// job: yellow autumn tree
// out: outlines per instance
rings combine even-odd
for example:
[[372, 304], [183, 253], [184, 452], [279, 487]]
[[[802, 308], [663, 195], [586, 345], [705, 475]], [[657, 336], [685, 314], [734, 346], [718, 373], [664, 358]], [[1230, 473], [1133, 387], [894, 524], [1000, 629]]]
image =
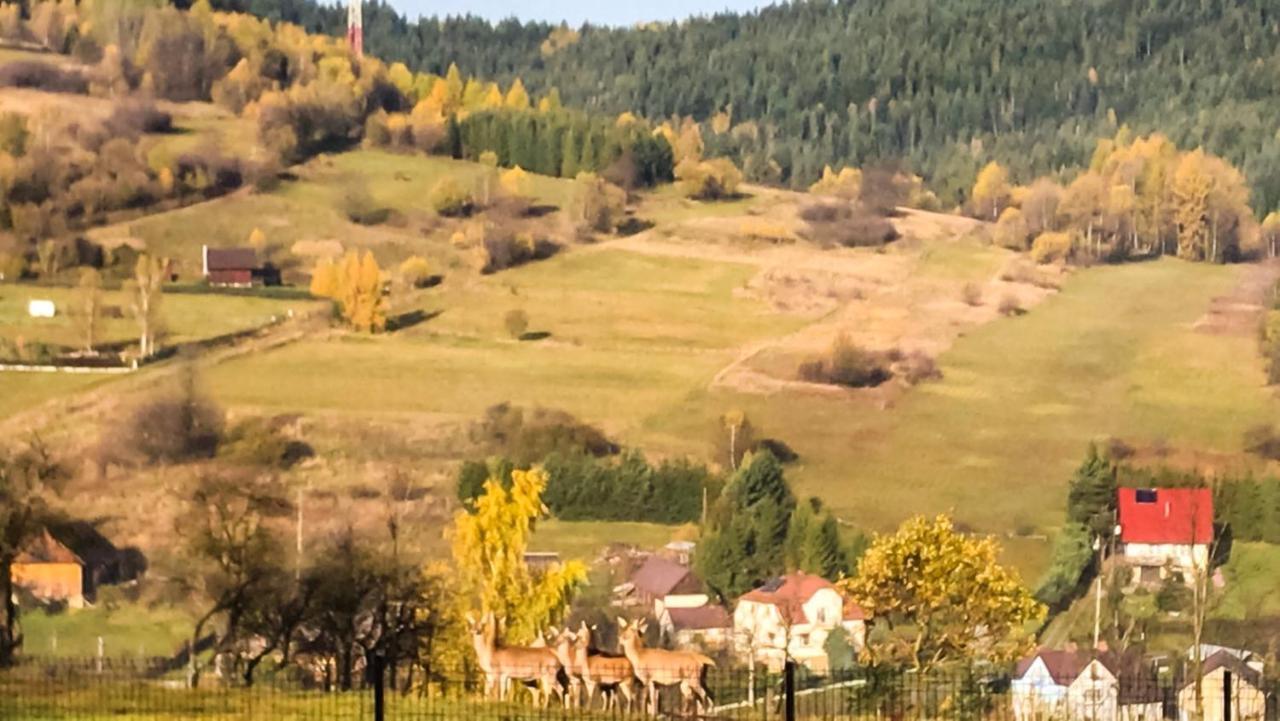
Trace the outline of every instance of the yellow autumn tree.
[[362, 255], [352, 249], [344, 258], [338, 272], [338, 301], [344, 320], [354, 329], [364, 332], [377, 332], [385, 329], [385, 302], [380, 269], [370, 250]]
[[523, 110], [529, 109], [530, 105], [530, 98], [520, 78], [516, 78], [513, 82], [506, 95], [504, 102], [505, 106], [512, 109]]
[[1008, 204], [1011, 192], [1007, 171], [998, 163], [992, 160], [978, 174], [972, 193], [972, 199], [977, 215], [988, 217], [992, 220], [998, 219], [1001, 211]]
[[259, 253], [263, 252], [266, 247], [266, 237], [263, 231], [259, 228], [255, 226], [248, 237], [248, 242], [249, 246]]
[[858, 197], [861, 191], [862, 175], [860, 169], [851, 167], [844, 167], [837, 173], [828, 164], [823, 170], [821, 178], [809, 187], [809, 191], [814, 194], [833, 196], [852, 199]]
[[535, 576], [525, 563], [525, 552], [537, 522], [547, 512], [541, 500], [547, 481], [547, 474], [540, 469], [512, 471], [509, 485], [496, 476], [486, 480], [483, 492], [469, 509], [457, 511], [451, 531], [453, 555], [460, 583], [480, 613], [494, 613], [505, 625], [505, 642], [513, 644], [529, 643], [547, 626], [562, 622], [573, 596], [586, 579], [586, 568], [579, 560], [557, 564]]
[[529, 174], [518, 165], [501, 173], [499, 181], [501, 187], [504, 192], [511, 196], [518, 197], [524, 197], [528, 195], [530, 182]]
[[1175, 205], [1175, 215], [1178, 232], [1178, 257], [1200, 261], [1207, 256], [1209, 244], [1209, 201], [1213, 180], [1206, 168], [1205, 157], [1201, 149], [1186, 154], [1179, 160], [1173, 175], [1173, 198]]
[[338, 269], [336, 264], [328, 257], [320, 259], [312, 270], [309, 290], [312, 295], [319, 298], [337, 299], [339, 292], [339, 286]]
[[1009, 207], [1002, 212], [993, 231], [993, 243], [1001, 247], [1019, 251], [1026, 250], [1030, 231], [1023, 213], [1019, 208]]
[[1045, 610], [1022, 584], [1016, 571], [998, 565], [999, 547], [993, 539], [966, 536], [955, 529], [949, 516], [941, 515], [933, 519], [918, 516], [906, 521], [892, 535], [877, 535], [859, 563], [857, 577], [840, 582], [841, 587], [871, 616], [883, 622], [888, 632], [866, 650], [875, 661], [904, 663], [919, 671], [927, 671], [956, 659], [1004, 662], [1026, 651], [1032, 639], [1023, 632], [1024, 625], [1043, 616]]

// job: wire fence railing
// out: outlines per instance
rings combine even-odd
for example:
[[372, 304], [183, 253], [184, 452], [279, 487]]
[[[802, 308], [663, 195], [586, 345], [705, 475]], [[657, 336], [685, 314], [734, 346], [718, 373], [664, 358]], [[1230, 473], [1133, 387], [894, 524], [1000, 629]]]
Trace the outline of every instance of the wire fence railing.
[[741, 668], [711, 668], [693, 677], [658, 670], [625, 679], [591, 678], [557, 669], [554, 674], [509, 669], [503, 674], [391, 668], [374, 657], [346, 682], [322, 664], [303, 672], [301, 665], [264, 669], [249, 686], [238, 673], [215, 666], [205, 670], [193, 689], [189, 672], [164, 660], [97, 660], [25, 659], [12, 668], [0, 669], [0, 719], [39, 721], [167, 719], [364, 721], [452, 719], [504, 721], [508, 719], [713, 718], [747, 721], [846, 719], [864, 721], [1280, 721], [1276, 689], [1259, 675], [1221, 672], [1207, 676], [1199, 684], [1156, 673], [1139, 678], [1011, 679], [1008, 675], [879, 673], [857, 670], [820, 674], [790, 664], [780, 672]]

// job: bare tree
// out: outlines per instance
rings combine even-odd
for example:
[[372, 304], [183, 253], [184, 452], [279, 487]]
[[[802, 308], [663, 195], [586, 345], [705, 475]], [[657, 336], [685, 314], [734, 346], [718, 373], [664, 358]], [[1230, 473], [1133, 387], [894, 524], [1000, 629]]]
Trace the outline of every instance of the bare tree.
[[95, 268], [84, 268], [81, 272], [79, 284], [77, 288], [73, 312], [86, 352], [92, 352], [96, 344], [102, 302], [101, 275]]
[[132, 311], [139, 325], [140, 338], [139, 343], [139, 353], [142, 358], [148, 358], [156, 352], [157, 338], [162, 331], [160, 315], [161, 292], [168, 263], [166, 259], [144, 255], [139, 256], [133, 277], [127, 287], [132, 297]]

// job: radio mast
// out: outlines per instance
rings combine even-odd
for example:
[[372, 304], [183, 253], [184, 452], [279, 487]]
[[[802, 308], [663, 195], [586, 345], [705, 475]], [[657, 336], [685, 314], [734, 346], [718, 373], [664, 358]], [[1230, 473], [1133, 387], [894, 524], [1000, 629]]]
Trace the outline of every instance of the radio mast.
[[362, 0], [348, 0], [347, 26], [347, 40], [352, 53], [358, 58], [363, 57]]

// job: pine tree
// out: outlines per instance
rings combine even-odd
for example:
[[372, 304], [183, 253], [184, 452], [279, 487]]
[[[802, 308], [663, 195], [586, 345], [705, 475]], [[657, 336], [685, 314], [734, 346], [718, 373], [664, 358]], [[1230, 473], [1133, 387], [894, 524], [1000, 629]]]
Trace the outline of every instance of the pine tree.
[[1117, 484], [1115, 467], [1106, 457], [1099, 453], [1096, 444], [1091, 443], [1084, 460], [1071, 480], [1067, 505], [1067, 514], [1070, 521], [1083, 525], [1095, 534], [1108, 534], [1115, 521], [1115, 515]]
[[759, 583], [786, 570], [786, 553], [789, 523], [796, 506], [795, 499], [784, 477], [781, 465], [771, 453], [763, 451], [751, 455], [733, 476], [718, 503], [695, 561], [699, 571], [713, 591], [725, 599], [734, 598]]
[[563, 178], [573, 179], [577, 177], [580, 171], [578, 160], [580, 152], [574, 127], [570, 125], [563, 136], [562, 149], [562, 158], [558, 175]]
[[812, 524], [808, 530], [805, 547], [803, 571], [831, 580], [835, 580], [848, 571], [841, 546], [837, 521], [831, 514], [827, 512], [818, 523]]

